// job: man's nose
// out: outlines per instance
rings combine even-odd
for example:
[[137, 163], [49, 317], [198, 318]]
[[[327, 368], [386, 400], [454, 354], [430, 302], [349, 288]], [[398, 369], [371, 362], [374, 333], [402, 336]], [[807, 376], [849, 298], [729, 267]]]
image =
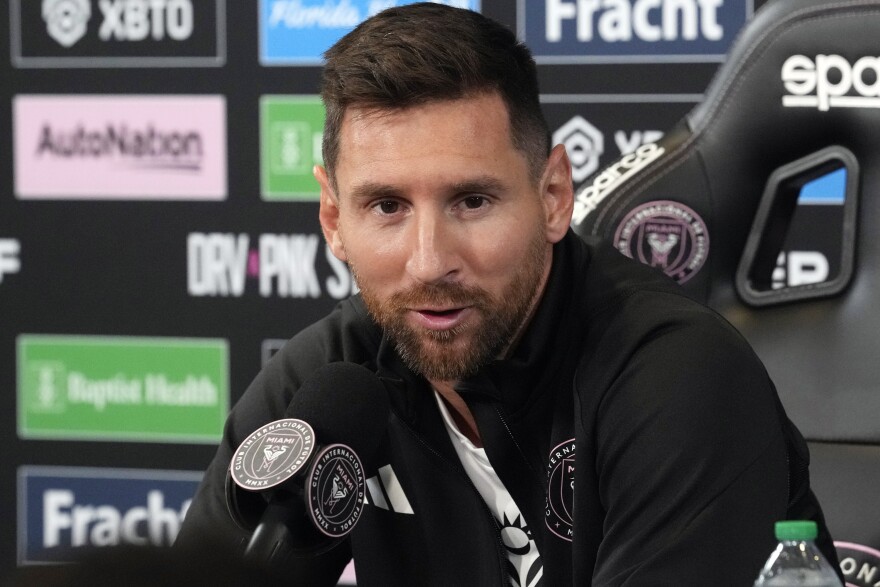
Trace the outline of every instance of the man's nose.
[[459, 271], [456, 238], [454, 227], [449, 225], [452, 220], [444, 218], [442, 213], [434, 212], [423, 212], [416, 216], [411, 226], [411, 234], [408, 240], [411, 248], [407, 263], [407, 270], [411, 277], [422, 283], [437, 283], [452, 278]]

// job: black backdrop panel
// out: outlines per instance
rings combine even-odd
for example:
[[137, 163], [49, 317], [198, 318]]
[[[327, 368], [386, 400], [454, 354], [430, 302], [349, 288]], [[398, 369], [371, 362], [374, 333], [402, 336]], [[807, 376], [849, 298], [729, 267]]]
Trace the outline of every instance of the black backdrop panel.
[[[302, 119], [277, 127], [277, 137], [261, 137], [261, 101], [268, 97], [315, 98], [320, 72], [317, 50], [324, 32], [302, 29], [296, 6], [348, 6], [365, 15], [370, 2], [181, 0], [45, 2], [10, 0], [8, 11], [0, 11], [0, 47], [9, 47], [9, 58], [0, 63], [0, 397], [0, 439], [4, 447], [0, 473], [0, 507], [6, 523], [0, 530], [0, 577], [21, 564], [68, 560], [67, 548], [123, 542], [170, 543], [201, 471], [211, 459], [222, 419], [278, 344], [325, 313], [354, 288], [347, 270], [326, 253], [313, 196], [266, 196], [265, 165], [274, 156], [283, 175], [315, 138]], [[688, 41], [682, 28], [671, 42], [645, 41], [667, 8], [682, 2], [631, 0], [649, 18], [628, 42], [607, 28], [615, 15], [600, 10], [593, 15], [594, 39], [579, 41], [570, 21], [561, 24], [562, 46], [539, 37], [551, 25], [539, 22], [549, 1], [488, 0], [464, 3], [509, 25], [538, 49], [545, 112], [557, 139], [572, 148], [580, 178], [671, 127], [699, 100], [728, 45], [753, 8], [750, 0], [719, 1], [716, 26]], [[181, 115], [195, 96], [220, 113], [213, 118]], [[693, 0], [683, 23], [710, 5]], [[303, 46], [281, 39], [298, 29]], [[261, 142], [282, 150], [261, 156]], [[576, 10], [576, 2], [553, 2]]]

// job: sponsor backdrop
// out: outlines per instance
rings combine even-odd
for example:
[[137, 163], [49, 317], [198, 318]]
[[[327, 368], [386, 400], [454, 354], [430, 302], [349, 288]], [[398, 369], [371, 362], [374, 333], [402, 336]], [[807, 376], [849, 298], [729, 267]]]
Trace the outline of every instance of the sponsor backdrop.
[[[0, 528], [0, 576], [19, 566], [69, 560], [81, 547], [121, 543], [167, 544], [173, 541], [194, 490], [220, 436], [224, 417], [265, 361], [289, 337], [356, 290], [347, 268], [326, 251], [317, 220], [317, 187], [310, 169], [319, 162], [323, 110], [317, 95], [322, 51], [367, 16], [400, 0], [9, 0], [0, 12], [0, 47], [8, 47], [8, 59], [0, 60], [0, 418], [0, 518], [11, 521]], [[544, 105], [555, 141], [569, 146], [577, 185], [606, 164], [657, 139], [696, 105], [738, 31], [762, 0], [446, 0], [503, 21], [533, 49], [539, 65]]]

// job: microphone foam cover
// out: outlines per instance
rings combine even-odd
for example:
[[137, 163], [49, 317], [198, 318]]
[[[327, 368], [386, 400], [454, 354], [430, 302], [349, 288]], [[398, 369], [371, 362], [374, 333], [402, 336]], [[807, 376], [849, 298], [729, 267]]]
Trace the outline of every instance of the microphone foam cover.
[[361, 365], [345, 362], [335, 362], [322, 366], [306, 379], [289, 404], [285, 417], [304, 420], [314, 428], [316, 442], [321, 445], [340, 443], [347, 445], [357, 453], [367, 467], [385, 435], [390, 408], [387, 392], [384, 385], [377, 375]]

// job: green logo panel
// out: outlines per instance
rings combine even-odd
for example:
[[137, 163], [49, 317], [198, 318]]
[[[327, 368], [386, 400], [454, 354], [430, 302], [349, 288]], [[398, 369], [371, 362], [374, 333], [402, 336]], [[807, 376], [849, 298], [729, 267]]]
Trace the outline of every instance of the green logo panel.
[[35, 335], [20, 335], [17, 341], [18, 367], [18, 426], [20, 438], [216, 443], [221, 437], [223, 424], [229, 408], [228, 343], [222, 339], [200, 339]]
[[319, 186], [312, 173], [313, 165], [322, 164], [321, 143], [325, 115], [323, 106], [318, 96], [263, 96], [260, 103], [261, 169], [261, 190], [263, 199], [271, 201], [302, 201], [317, 202], [319, 198]]

